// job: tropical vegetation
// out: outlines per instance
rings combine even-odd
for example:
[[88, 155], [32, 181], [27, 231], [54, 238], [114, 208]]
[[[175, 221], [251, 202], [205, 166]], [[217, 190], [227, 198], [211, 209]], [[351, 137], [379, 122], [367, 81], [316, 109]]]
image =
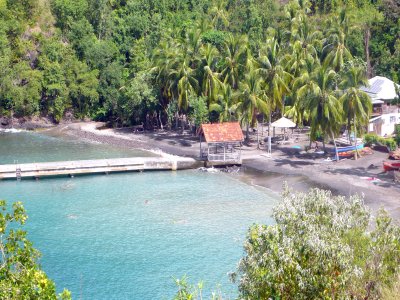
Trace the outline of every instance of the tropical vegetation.
[[71, 299], [71, 294], [68, 290], [64, 290], [61, 294], [57, 294], [54, 282], [48, 278], [44, 271], [40, 267], [38, 260], [40, 256], [39, 251], [33, 248], [32, 244], [27, 238], [27, 232], [19, 228], [27, 221], [27, 215], [20, 201], [15, 203], [9, 208], [4, 200], [0, 200], [0, 299], [59, 299], [66, 300]]
[[239, 120], [247, 130], [255, 125], [263, 116], [269, 121], [284, 115], [291, 117], [299, 124], [311, 125], [312, 137], [321, 136], [326, 138], [336, 136], [342, 124], [355, 133], [362, 131], [371, 109], [359, 88], [372, 73], [386, 76], [398, 82], [400, 77], [400, 6], [397, 0], [326, 1], [312, 0], [294, 0], [284, 3], [273, 0], [167, 0], [163, 1], [133, 0], [98, 1], [90, 0], [55, 0], [33, 1], [0, 0], [0, 115], [7, 117], [47, 116], [58, 122], [67, 117], [84, 118], [106, 121], [115, 127], [142, 123], [148, 128], [157, 128], [196, 125], [203, 121], [220, 121]]

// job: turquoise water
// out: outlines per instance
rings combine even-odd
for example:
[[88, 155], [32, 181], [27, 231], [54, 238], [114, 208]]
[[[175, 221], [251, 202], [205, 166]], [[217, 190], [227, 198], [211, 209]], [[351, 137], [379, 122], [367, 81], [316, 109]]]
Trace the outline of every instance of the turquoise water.
[[20, 163], [58, 161], [69, 160], [79, 160], [101, 158], [132, 157], [130, 156], [154, 156], [152, 153], [144, 151], [113, 147], [109, 145], [91, 143], [79, 141], [72, 138], [53, 136], [32, 132], [0, 132], [0, 164], [11, 164], [17, 161]]
[[237, 263], [243, 254], [242, 245], [248, 227], [255, 222], [271, 223], [269, 216], [275, 201], [268, 191], [247, 185], [236, 178], [223, 174], [206, 173], [190, 170], [191, 171], [127, 173], [69, 178], [57, 178], [42, 180], [0, 181], [0, 199], [11, 201], [22, 200], [30, 216], [26, 228], [35, 247], [42, 252], [41, 266], [56, 283], [58, 289], [67, 288], [72, 291], [74, 299], [171, 299], [176, 290], [172, 277], [181, 277], [186, 274], [193, 284], [204, 279], [206, 291], [217, 290], [216, 286], [220, 284], [222, 292], [232, 299], [236, 294], [236, 286], [229, 282], [228, 272], [235, 271]]

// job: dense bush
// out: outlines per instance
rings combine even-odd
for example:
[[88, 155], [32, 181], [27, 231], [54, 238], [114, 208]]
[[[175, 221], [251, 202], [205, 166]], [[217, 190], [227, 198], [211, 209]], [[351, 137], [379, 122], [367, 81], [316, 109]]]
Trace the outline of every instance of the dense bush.
[[397, 134], [395, 138], [385, 138], [378, 136], [375, 134], [367, 134], [364, 136], [364, 140], [365, 144], [370, 145], [375, 144], [387, 146], [390, 150], [394, 150], [397, 148], [398, 140], [398, 136]]
[[396, 125], [395, 130], [395, 140], [398, 146], [399, 144], [400, 146], [400, 125]]
[[372, 227], [372, 219], [370, 213], [359, 197], [353, 197], [348, 200], [343, 197], [335, 197], [328, 191], [313, 189], [306, 193], [293, 194], [286, 189], [282, 201], [274, 210], [275, 225], [255, 225], [250, 228], [244, 247], [246, 256], [240, 261], [237, 278], [241, 298], [246, 299], [377, 299], [381, 297], [381, 291], [385, 287], [390, 289], [400, 267], [400, 229], [392, 221], [383, 210], [379, 212]]
[[[348, 199], [341, 196], [333, 196], [330, 191], [312, 189], [307, 193], [293, 193], [285, 187], [282, 200], [274, 210], [275, 225], [253, 225], [250, 229], [244, 245], [245, 255], [240, 261], [237, 273], [232, 275], [233, 280], [239, 284], [239, 299], [371, 299], [397, 299], [399, 290], [400, 252], [400, 228], [394, 224], [383, 208], [373, 218], [361, 197], [355, 196]], [[184, 300], [193, 299], [202, 299], [202, 285], [194, 286], [187, 283], [187, 277], [176, 281], [178, 292], [174, 299]], [[221, 293], [213, 294], [213, 299], [222, 299]]]

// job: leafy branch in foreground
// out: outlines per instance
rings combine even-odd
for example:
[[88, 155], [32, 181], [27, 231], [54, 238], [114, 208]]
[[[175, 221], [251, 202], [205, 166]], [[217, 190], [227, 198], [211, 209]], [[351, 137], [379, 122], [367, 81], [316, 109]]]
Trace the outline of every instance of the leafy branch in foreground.
[[[174, 278], [176, 286], [178, 287], [178, 291], [173, 300], [196, 300], [194, 299], [200, 300], [207, 299], [203, 297], [203, 286], [204, 286], [203, 282], [199, 282], [196, 286], [190, 284], [187, 280], [187, 276], [185, 275], [180, 279]], [[217, 292], [213, 292], [211, 295], [211, 300], [223, 300], [222, 296], [220, 292], [216, 293]]]
[[71, 294], [68, 290], [64, 290], [61, 294], [57, 295], [54, 282], [48, 278], [44, 271], [41, 270], [37, 260], [40, 256], [39, 251], [33, 248], [32, 244], [27, 238], [27, 233], [21, 229], [17, 228], [20, 225], [24, 225], [28, 218], [21, 202], [17, 202], [12, 205], [12, 209], [8, 209], [5, 201], [0, 199], [0, 299], [60, 299], [64, 300], [71, 299]]

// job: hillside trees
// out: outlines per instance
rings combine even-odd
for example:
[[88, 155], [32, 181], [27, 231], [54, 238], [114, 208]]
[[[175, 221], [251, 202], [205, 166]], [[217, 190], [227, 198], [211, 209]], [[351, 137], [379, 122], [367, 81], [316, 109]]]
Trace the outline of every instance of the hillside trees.
[[[190, 98], [205, 97], [211, 121], [227, 119], [227, 114], [221, 116], [221, 100], [230, 105], [229, 119], [243, 117], [237, 108], [239, 103], [230, 96], [229, 102], [225, 95], [235, 95], [244, 80], [251, 64], [256, 64], [263, 82], [261, 88], [268, 97], [271, 118], [282, 114], [285, 106], [301, 108], [300, 100], [295, 97], [302, 77], [306, 77], [321, 65], [339, 72], [352, 57], [370, 58], [371, 70], [398, 80], [400, 67], [398, 58], [400, 53], [398, 14], [398, 2], [385, 0], [387, 5], [367, 1], [291, 1], [283, 6], [272, 0], [225, 1], [215, 0], [169, 0], [161, 1], [139, 0], [118, 1], [68, 0], [50, 0], [38, 3], [26, 0], [26, 6], [11, 0], [3, 0], [4, 5], [0, 6], [0, 35], [1, 67], [0, 113], [6, 115], [50, 115], [58, 122], [68, 110], [79, 118], [87, 116], [121, 126], [145, 122], [148, 115], [158, 114], [158, 124], [166, 123], [169, 116], [167, 109], [179, 102], [180, 111], [176, 118], [188, 113]], [[65, 57], [49, 57], [49, 44]], [[362, 39], [367, 29], [372, 34], [367, 47]], [[156, 104], [146, 96], [138, 98], [140, 94], [155, 95]], [[137, 105], [140, 98], [152, 105]], [[66, 70], [70, 62], [74, 71]], [[385, 15], [385, 24], [381, 18], [375, 16]], [[226, 93], [228, 84], [231, 93]]]
[[[21, 5], [12, 1], [6, 1], [7, 6], [0, 8], [1, 21], [1, 38], [0, 47], [2, 54], [1, 67], [0, 114], [20, 116], [27, 116], [45, 114], [58, 121], [64, 116], [64, 112], [68, 109], [76, 110], [76, 116], [85, 116], [95, 107], [98, 100], [97, 87], [97, 71], [92, 72], [84, 62], [79, 61], [73, 49], [67, 44], [62, 42], [59, 35], [51, 28], [51, 13], [47, 2], [41, 3], [26, 1]], [[79, 17], [84, 13], [84, 0], [81, 7], [67, 1], [56, 1], [57, 8], [64, 8], [56, 11], [64, 22], [61, 26], [67, 28]]]

